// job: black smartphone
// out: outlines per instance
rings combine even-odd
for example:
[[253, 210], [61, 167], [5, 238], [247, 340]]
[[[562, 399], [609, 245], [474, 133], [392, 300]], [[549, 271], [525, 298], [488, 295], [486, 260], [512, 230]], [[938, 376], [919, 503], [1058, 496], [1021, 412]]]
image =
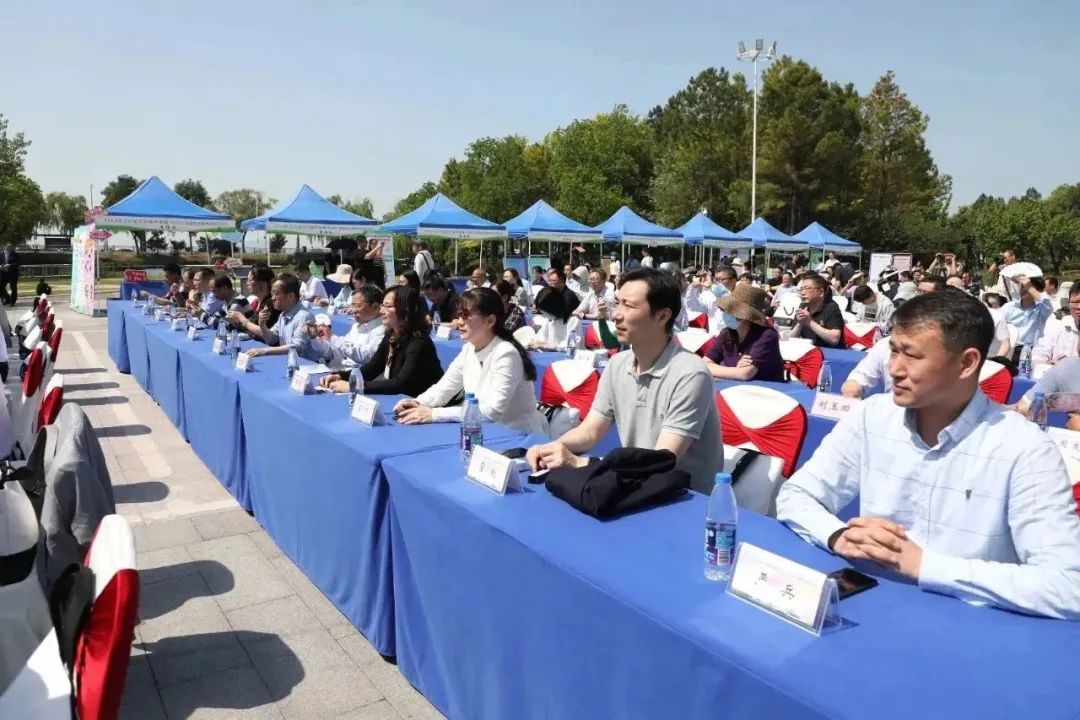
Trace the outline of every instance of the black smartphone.
[[844, 568], [829, 573], [829, 577], [837, 580], [839, 599], [842, 600], [858, 593], [872, 588], [878, 586], [878, 581], [874, 578], [850, 568]]
[[523, 448], [514, 448], [503, 451], [501, 454], [510, 459], [517, 459], [524, 458], [527, 453], [527, 449]]

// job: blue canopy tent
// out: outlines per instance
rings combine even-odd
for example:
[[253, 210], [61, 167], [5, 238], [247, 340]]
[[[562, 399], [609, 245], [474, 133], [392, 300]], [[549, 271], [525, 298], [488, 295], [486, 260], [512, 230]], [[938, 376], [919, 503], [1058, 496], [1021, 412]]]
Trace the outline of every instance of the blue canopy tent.
[[703, 248], [717, 248], [732, 249], [745, 248], [749, 249], [753, 247], [753, 241], [731, 232], [714, 222], [704, 212], [699, 212], [683, 225], [675, 230], [682, 235], [687, 244]]
[[[477, 239], [481, 241], [485, 238], [506, 237], [506, 230], [504, 226], [482, 218], [462, 208], [441, 193], [437, 193], [418, 208], [396, 219], [381, 225], [379, 229], [383, 233], [403, 234], [421, 237], [446, 238], [457, 240], [464, 239]], [[458, 247], [455, 241], [455, 261], [454, 274], [458, 273]]]
[[677, 232], [646, 220], [635, 213], [626, 206], [623, 206], [601, 224], [597, 225], [596, 229], [600, 231], [604, 242], [620, 242], [623, 246], [623, 260], [625, 263], [625, 244], [674, 246], [683, 244], [682, 236]]
[[506, 233], [510, 238], [524, 238], [562, 242], [585, 242], [600, 243], [602, 239], [600, 231], [568, 218], [543, 200], [539, 200], [522, 213], [505, 223]]
[[[305, 184], [299, 190], [293, 199], [259, 216], [243, 221], [240, 227], [244, 232], [262, 230], [268, 233], [279, 233], [328, 237], [359, 234], [376, 230], [378, 221], [350, 212], [331, 203]], [[270, 255], [269, 241], [267, 241], [268, 263]]]
[[235, 224], [229, 215], [202, 208], [179, 196], [156, 176], [152, 176], [126, 197], [106, 209], [104, 214], [95, 219], [95, 226], [99, 229], [130, 231], [194, 232], [218, 232], [235, 231]]
[[861, 254], [861, 244], [842, 238], [815, 221], [794, 236], [795, 238], [807, 240], [812, 248], [846, 254]]

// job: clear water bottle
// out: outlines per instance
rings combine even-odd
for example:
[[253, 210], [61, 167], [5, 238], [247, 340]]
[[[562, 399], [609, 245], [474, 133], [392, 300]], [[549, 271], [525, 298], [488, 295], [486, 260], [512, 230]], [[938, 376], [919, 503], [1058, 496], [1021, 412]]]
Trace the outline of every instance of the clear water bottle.
[[298, 356], [295, 347], [290, 346], [287, 357], [286, 369], [287, 371], [287, 377], [290, 382], [299, 368]]
[[234, 328], [229, 331], [229, 342], [230, 356], [233, 364], [235, 364], [240, 351], [239, 332]]
[[1044, 393], [1040, 391], [1035, 393], [1030, 408], [1030, 417], [1032, 421], [1036, 423], [1041, 430], [1046, 431], [1048, 426], [1047, 407]]
[[131, 292], [131, 301], [134, 307], [138, 307], [138, 291], [134, 289]]
[[817, 389], [822, 392], [831, 393], [833, 386], [833, 380], [830, 363], [828, 361], [824, 361], [821, 367], [818, 380]]
[[365, 386], [363, 375], [360, 366], [354, 366], [350, 373], [349, 378], [350, 404], [355, 402], [356, 397], [364, 394]]
[[192, 328], [194, 325], [194, 321], [193, 317], [191, 313], [185, 313], [184, 318], [185, 316], [185, 328], [188, 329]]
[[705, 521], [705, 541], [703, 566], [705, 578], [712, 581], [726, 581], [730, 578], [736, 547], [738, 514], [736, 502], [731, 483], [732, 479], [730, 473], [718, 473], [715, 477], [714, 487], [709, 498]]
[[463, 467], [467, 469], [471, 458], [472, 451], [474, 447], [483, 445], [483, 420], [476, 397], [471, 393], [465, 393], [465, 409], [461, 424], [460, 449]]
[[1022, 348], [1020, 355], [1018, 369], [1018, 374], [1024, 378], [1030, 379], [1032, 374], [1031, 351], [1029, 347], [1026, 346]]
[[432, 331], [435, 332], [440, 324], [441, 322], [440, 315], [437, 308], [434, 307], [432, 317]]
[[572, 332], [567, 336], [566, 343], [566, 357], [572, 360], [575, 356], [580, 343], [580, 337], [576, 332]]
[[219, 323], [217, 327], [216, 333], [216, 337], [224, 341], [227, 340], [227, 326], [223, 323]]

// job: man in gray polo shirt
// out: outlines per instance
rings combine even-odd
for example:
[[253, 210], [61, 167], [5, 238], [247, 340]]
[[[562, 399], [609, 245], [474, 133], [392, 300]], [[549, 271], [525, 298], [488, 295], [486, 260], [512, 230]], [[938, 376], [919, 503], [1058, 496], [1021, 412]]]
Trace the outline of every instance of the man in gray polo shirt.
[[592, 408], [582, 424], [550, 443], [530, 448], [527, 457], [534, 470], [568, 465], [585, 466], [587, 459], [578, 455], [594, 448], [615, 423], [623, 447], [671, 450], [679, 459], [678, 469], [689, 472], [693, 489], [710, 493], [716, 473], [723, 469], [723, 455], [719, 417], [715, 402], [712, 379], [701, 358], [674, 343], [671, 336], [674, 320], [681, 310], [681, 293], [674, 278], [658, 271], [644, 268], [628, 273], [619, 289], [613, 318], [620, 343], [630, 343], [631, 350], [617, 354], [603, 373]]

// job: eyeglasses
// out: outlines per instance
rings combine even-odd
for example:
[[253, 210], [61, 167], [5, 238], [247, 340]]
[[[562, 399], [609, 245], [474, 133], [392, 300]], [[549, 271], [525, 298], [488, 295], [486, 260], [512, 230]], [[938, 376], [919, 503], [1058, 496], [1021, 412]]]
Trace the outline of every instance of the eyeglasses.
[[380, 306], [382, 309], [391, 310], [395, 309], [395, 305], [392, 303], [388, 304], [384, 303], [383, 302]]

